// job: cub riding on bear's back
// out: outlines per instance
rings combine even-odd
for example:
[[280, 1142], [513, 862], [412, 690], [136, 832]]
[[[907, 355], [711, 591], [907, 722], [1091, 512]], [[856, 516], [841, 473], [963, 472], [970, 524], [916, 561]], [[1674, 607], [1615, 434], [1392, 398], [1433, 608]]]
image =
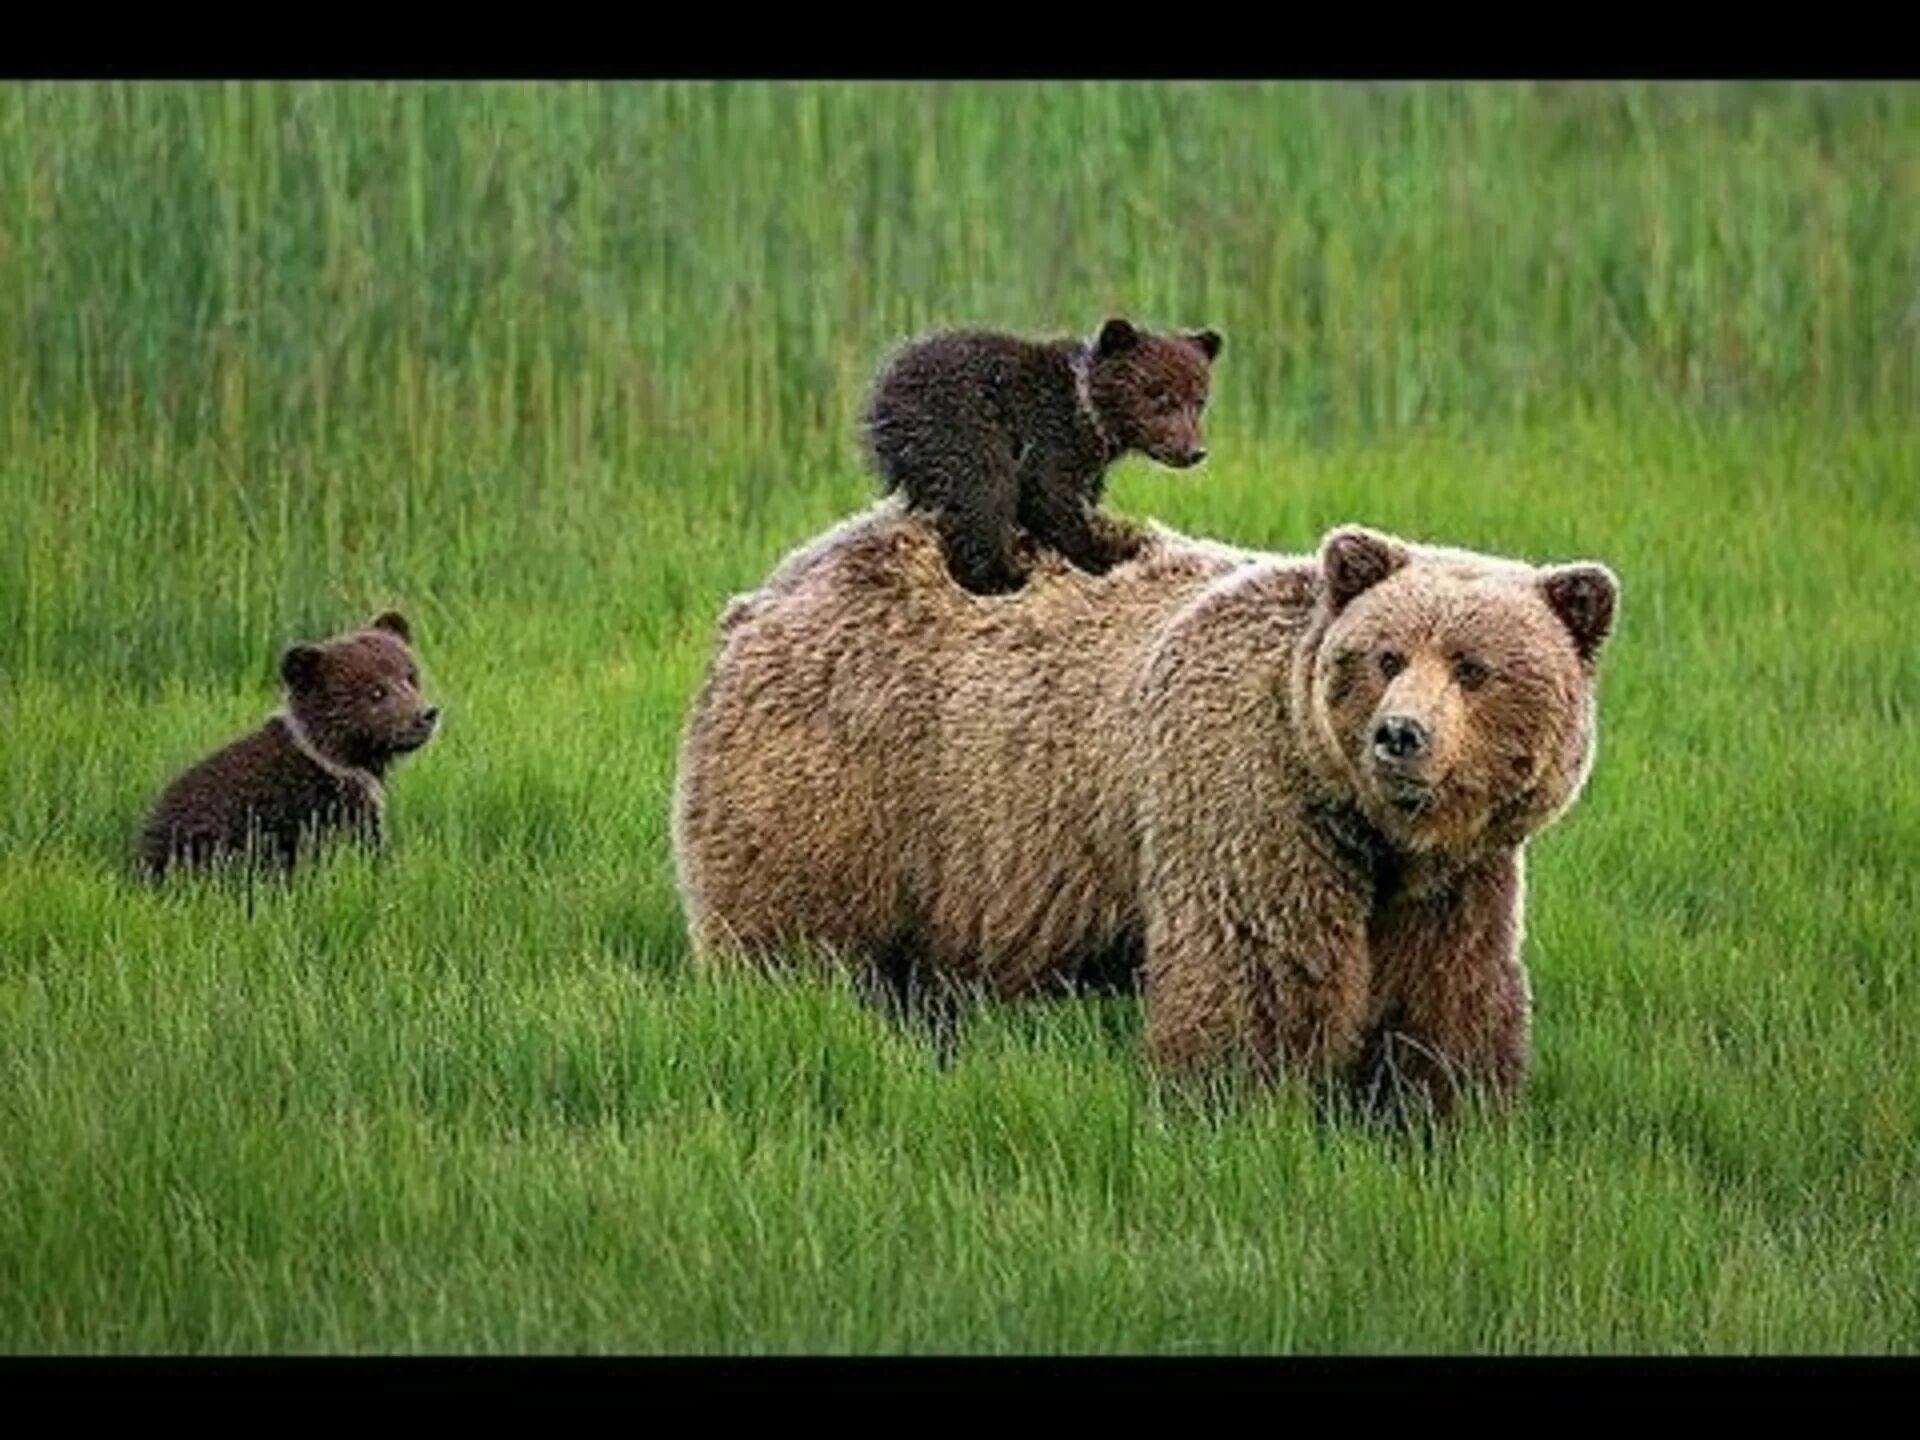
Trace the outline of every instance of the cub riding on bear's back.
[[953, 331], [913, 341], [890, 359], [875, 384], [864, 415], [866, 449], [885, 487], [929, 515], [940, 534], [951, 574], [967, 591], [996, 595], [1019, 589], [1027, 575], [1014, 547], [1016, 526], [1093, 575], [1134, 556], [1147, 537], [1144, 529], [1098, 512], [1108, 467], [1127, 452], [1141, 452], [1164, 464], [1185, 469], [1205, 458], [1199, 423], [1223, 337], [1212, 329], [1186, 333], [1152, 333], [1114, 317], [1089, 341], [1069, 338], [1038, 342], [981, 330]]

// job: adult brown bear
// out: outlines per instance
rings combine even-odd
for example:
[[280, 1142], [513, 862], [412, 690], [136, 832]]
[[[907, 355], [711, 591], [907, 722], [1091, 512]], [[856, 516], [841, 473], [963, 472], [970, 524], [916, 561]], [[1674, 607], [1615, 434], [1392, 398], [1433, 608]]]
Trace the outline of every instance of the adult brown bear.
[[685, 733], [672, 822], [677, 870], [697, 954], [774, 962], [804, 947], [876, 961], [896, 959], [1006, 995], [1034, 990], [1119, 954], [1143, 954], [1147, 1041], [1154, 1059], [1181, 1070], [1239, 1059], [1261, 1072], [1354, 1083], [1367, 1095], [1452, 1109], [1465, 1083], [1510, 1097], [1525, 1077], [1530, 998], [1521, 958], [1523, 843], [1572, 804], [1589, 773], [1595, 742], [1594, 661], [1612, 626], [1618, 583], [1601, 564], [1540, 567], [1340, 528], [1310, 558], [1252, 554], [1158, 530], [1138, 558], [1095, 577], [1043, 555], [1033, 584], [1011, 598], [977, 598], [949, 581], [935, 530], [888, 501], [789, 556], [759, 592], [733, 600]]

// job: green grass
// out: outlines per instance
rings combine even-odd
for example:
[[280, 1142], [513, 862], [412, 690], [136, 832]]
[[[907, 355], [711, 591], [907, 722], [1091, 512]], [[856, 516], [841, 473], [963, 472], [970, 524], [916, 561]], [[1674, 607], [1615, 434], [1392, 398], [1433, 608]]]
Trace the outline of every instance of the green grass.
[[[1898, 1351], [1920, 1350], [1920, 734], [1912, 575], [1920, 534], [1920, 89], [1894, 86], [3, 86], [0, 111], [0, 1351]], [[1227, 333], [1205, 471], [1120, 470], [1116, 506], [1243, 543], [1299, 550], [1345, 519], [1535, 559], [1601, 557], [1624, 577], [1623, 620], [1603, 673], [1601, 757], [1585, 801], [1532, 851], [1528, 954], [1537, 998], [1535, 1083], [1522, 1110], [1424, 1151], [1312, 1119], [1286, 1095], [1197, 1114], [1154, 1085], [1130, 1000], [991, 1007], [951, 1063], [833, 987], [707, 979], [688, 969], [665, 825], [677, 733], [723, 599], [866, 497], [851, 420], [871, 365], [906, 330], [959, 320], [1083, 330], [1109, 309]], [[169, 774], [270, 710], [277, 649], [397, 604], [410, 614], [447, 729], [394, 775], [389, 854], [343, 857], [254, 902], [206, 885], [148, 894], [121, 875], [142, 810]]]

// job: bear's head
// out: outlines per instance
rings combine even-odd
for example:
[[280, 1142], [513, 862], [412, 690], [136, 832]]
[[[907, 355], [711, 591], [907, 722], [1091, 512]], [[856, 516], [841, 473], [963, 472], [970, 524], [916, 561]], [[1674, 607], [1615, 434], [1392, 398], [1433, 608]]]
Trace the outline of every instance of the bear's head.
[[410, 642], [410, 628], [403, 615], [389, 610], [364, 628], [320, 643], [295, 643], [284, 652], [279, 669], [287, 691], [287, 709], [322, 755], [341, 763], [379, 773], [397, 756], [421, 747], [434, 735], [439, 709], [425, 703]]
[[1406, 851], [1467, 855], [1488, 846], [1513, 846], [1557, 818], [1577, 798], [1591, 766], [1595, 742], [1594, 663], [1613, 626], [1619, 585], [1610, 569], [1595, 562], [1541, 567], [1462, 552], [1414, 547], [1360, 527], [1342, 527], [1326, 535], [1320, 551], [1320, 599], [1297, 674], [1305, 683], [1295, 697], [1310, 718], [1308, 744], [1367, 820], [1393, 845]]
[[1212, 363], [1223, 347], [1222, 335], [1213, 330], [1159, 333], [1140, 329], [1122, 317], [1106, 320], [1090, 347], [1087, 380], [1088, 400], [1113, 443], [1123, 451], [1138, 451], [1163, 464], [1179, 468], [1194, 466], [1205, 457], [1200, 418], [1208, 400]]

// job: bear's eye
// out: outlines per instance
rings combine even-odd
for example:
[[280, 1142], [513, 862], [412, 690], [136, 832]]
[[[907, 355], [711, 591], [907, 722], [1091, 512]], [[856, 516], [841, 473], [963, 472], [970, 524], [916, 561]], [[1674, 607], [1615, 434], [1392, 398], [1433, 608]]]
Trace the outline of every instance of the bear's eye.
[[1454, 659], [1453, 666], [1453, 674], [1456, 681], [1464, 690], [1475, 690], [1481, 687], [1489, 677], [1489, 670], [1485, 665], [1472, 657], [1461, 656]]
[[1379, 667], [1383, 675], [1390, 679], [1402, 671], [1406, 663], [1405, 659], [1399, 652], [1388, 650], [1381, 652], [1379, 659]]
[[379, 684], [374, 684], [369, 691], [370, 698], [375, 704], [385, 700], [387, 693], [386, 686]]

